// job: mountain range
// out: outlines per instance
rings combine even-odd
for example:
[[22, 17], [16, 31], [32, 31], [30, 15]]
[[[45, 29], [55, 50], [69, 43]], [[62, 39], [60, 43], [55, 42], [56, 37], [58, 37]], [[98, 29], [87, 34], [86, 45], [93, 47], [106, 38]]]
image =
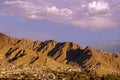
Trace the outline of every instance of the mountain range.
[[112, 52], [116, 52], [120, 53], [120, 41], [111, 41], [113, 42], [109, 42], [107, 43], [94, 46], [96, 49], [100, 49], [105, 50]]
[[11, 37], [2, 33], [0, 33], [0, 64], [8, 64], [21, 65], [21, 64], [25, 65], [25, 64], [29, 65], [40, 66], [42, 65], [47, 68], [52, 68], [57, 70], [60, 68], [65, 69], [70, 68], [74, 68], [74, 69], [78, 68], [82, 71], [85, 71], [93, 74], [97, 74], [101, 75], [106, 74], [120, 74], [120, 54], [116, 53], [111, 54], [110, 52], [101, 50], [96, 50], [89, 46], [88, 46], [84, 48], [80, 45], [73, 42], [58, 42], [54, 40], [39, 41], [39, 40], [36, 41], [24, 39], [16, 38]]

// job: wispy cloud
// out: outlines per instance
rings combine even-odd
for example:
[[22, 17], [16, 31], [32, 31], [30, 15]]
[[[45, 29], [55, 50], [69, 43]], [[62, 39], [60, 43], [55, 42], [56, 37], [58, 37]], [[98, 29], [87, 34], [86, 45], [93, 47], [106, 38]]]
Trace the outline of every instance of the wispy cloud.
[[[1, 15], [12, 15], [19, 16], [22, 18], [33, 19], [37, 20], [46, 19], [63, 23], [66, 23], [74, 25], [80, 27], [86, 27], [92, 29], [99, 29], [112, 28], [118, 25], [119, 23], [119, 19], [117, 19], [117, 22], [114, 18], [114, 16], [119, 16], [120, 12], [120, 1], [118, 0], [110, 1], [112, 0], [85, 0], [87, 1], [79, 0], [3, 0], [0, 3], [1, 7], [0, 12]], [[115, 14], [116, 13], [118, 14]]]
[[88, 28], [93, 31], [104, 29], [109, 29], [117, 26], [116, 23], [111, 20], [112, 19], [101, 17], [92, 17], [94, 18], [89, 18], [89, 19], [82, 21], [77, 20], [79, 21], [73, 21], [73, 24], [77, 26], [80, 26], [84, 28], [84, 27], [87, 28]]
[[96, 15], [100, 15], [104, 14], [105, 15], [109, 13], [109, 8], [110, 10], [108, 3], [107, 2], [99, 1], [94, 1], [88, 4], [89, 14], [93, 14], [93, 17], [96, 13]]

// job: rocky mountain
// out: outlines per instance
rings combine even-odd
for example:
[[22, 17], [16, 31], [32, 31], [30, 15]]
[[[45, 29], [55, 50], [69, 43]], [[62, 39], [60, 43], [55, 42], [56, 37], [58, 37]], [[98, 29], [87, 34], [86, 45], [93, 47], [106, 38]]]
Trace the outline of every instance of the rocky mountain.
[[110, 52], [100, 50], [96, 50], [89, 46], [88, 46], [85, 48], [82, 47], [82, 46], [72, 42], [58, 42], [53, 40], [39, 41], [35, 41], [24, 39], [22, 39], [10, 37], [2, 33], [0, 33], [0, 64], [5, 64], [23, 65], [28, 64], [26, 65], [43, 66], [47, 68], [59, 69], [60, 67], [61, 69], [74, 68], [74, 69], [78, 68], [82, 71], [85, 71], [94, 74], [100, 74], [98, 75], [105, 74], [120, 74], [120, 54], [115, 53], [113, 54], [108, 53]]

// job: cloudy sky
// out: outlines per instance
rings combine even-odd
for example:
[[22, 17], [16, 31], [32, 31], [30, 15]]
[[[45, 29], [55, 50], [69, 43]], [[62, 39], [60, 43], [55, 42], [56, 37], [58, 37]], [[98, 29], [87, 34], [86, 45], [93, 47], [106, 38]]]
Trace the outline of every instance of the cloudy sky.
[[37, 39], [41, 40], [52, 39], [59, 41], [72, 41], [85, 46], [88, 45], [92, 45], [104, 43], [112, 41], [120, 41], [120, 0], [0, 0], [0, 32], [2, 32], [12, 36], [17, 37], [32, 39], [36, 40]]

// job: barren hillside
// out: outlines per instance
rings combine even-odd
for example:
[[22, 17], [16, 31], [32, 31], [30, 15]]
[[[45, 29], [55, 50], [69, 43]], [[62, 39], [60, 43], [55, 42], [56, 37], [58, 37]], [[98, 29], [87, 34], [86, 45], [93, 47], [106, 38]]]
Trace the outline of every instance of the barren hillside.
[[80, 45], [76, 44], [72, 42], [59, 42], [52, 40], [47, 40], [43, 42], [41, 41], [35, 41], [24, 39], [22, 39], [10, 37], [2, 33], [0, 33], [0, 63], [3, 64], [5, 63], [10, 64], [19, 65], [23, 64], [39, 66], [43, 65], [44, 67], [49, 68], [60, 69], [58, 68], [66, 69], [72, 67], [72, 68], [76, 68], [76, 67], [81, 69], [81, 71], [86, 71], [90, 73], [96, 74], [120, 74], [120, 54], [114, 53], [115, 54], [111, 54], [108, 52], [103, 51], [99, 50], [95, 50], [89, 46], [88, 46], [85, 48], [84, 48]]

